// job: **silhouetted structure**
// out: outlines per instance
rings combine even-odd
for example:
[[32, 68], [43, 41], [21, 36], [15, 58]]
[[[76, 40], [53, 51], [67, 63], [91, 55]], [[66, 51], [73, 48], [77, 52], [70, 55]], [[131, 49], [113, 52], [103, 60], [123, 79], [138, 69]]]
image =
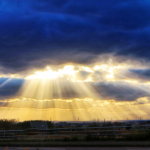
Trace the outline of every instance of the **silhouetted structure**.
[[48, 128], [47, 122], [38, 121], [34, 121], [32, 122], [31, 120], [30, 125], [33, 129], [34, 128], [47, 130]]

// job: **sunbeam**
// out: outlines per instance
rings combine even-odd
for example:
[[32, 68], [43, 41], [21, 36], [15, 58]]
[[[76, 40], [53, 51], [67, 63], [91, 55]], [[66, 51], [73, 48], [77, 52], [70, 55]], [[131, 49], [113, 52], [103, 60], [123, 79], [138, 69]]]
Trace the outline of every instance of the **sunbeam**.
[[[122, 69], [121, 65], [117, 66], [100, 65], [88, 66], [75, 65], [70, 65], [62, 66], [62, 68], [55, 68], [53, 71], [49, 66], [43, 71], [36, 71], [35, 74], [29, 75], [26, 76], [22, 85], [18, 91], [12, 99], [7, 98], [0, 100], [0, 110], [1, 112], [0, 117], [10, 118], [14, 116], [22, 121], [30, 119], [35, 120], [40, 120], [67, 121], [93, 121], [116, 120], [137, 119], [141, 116], [144, 118], [149, 118], [150, 111], [143, 109], [142, 105], [149, 104], [149, 97], [140, 97], [134, 100], [131, 98], [139, 91], [144, 93], [144, 94], [149, 92], [149, 84], [145, 84], [143, 85], [139, 82], [129, 83], [125, 78], [124, 82], [117, 80], [115, 76], [117, 69]], [[103, 75], [100, 77], [107, 81], [104, 85], [103, 81], [99, 82], [100, 79], [94, 78], [95, 74]], [[10, 78], [1, 84], [1, 88], [9, 82], [13, 78]], [[130, 93], [127, 95], [125, 95], [122, 100], [122, 93]], [[131, 93], [132, 87], [134, 90], [135, 86], [137, 91], [133, 90]], [[128, 84], [132, 84], [130, 86], [131, 88], [129, 88]], [[116, 93], [114, 97], [113, 95], [114, 91]], [[111, 93], [108, 95], [109, 91]], [[113, 85], [115, 82], [115, 86]], [[121, 92], [117, 91], [121, 90]], [[127, 100], [131, 99], [131, 101]]]

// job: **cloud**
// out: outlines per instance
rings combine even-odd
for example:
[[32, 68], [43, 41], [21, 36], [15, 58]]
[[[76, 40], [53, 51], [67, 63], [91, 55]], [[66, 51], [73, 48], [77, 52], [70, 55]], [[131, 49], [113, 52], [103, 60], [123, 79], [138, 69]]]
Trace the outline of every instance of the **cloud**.
[[116, 28], [117, 30], [119, 29], [130, 30], [134, 30], [144, 28], [149, 25], [150, 22], [146, 18], [150, 16], [150, 11], [148, 9], [144, 9], [147, 8], [143, 5], [139, 5], [141, 4], [137, 1], [122, 1], [116, 5], [111, 8], [113, 9], [107, 10], [107, 12], [101, 17], [100, 17], [99, 21], [100, 23], [104, 23], [107, 26]]
[[[74, 1], [61, 0], [53, 1], [40, 0], [28, 1], [30, 0], [13, 2], [9, 0], [3, 0], [0, 4], [0, 16], [1, 20], [0, 31], [0, 64], [9, 71], [13, 72], [17, 72], [30, 69], [31, 68], [41, 68], [47, 65], [47, 63], [56, 64], [56, 62], [60, 64], [69, 62], [80, 63], [90, 63], [92, 58], [94, 60], [96, 56], [108, 53], [112, 53], [118, 56], [129, 56], [133, 59], [141, 58], [149, 60], [149, 38], [150, 40], [149, 31], [149, 20], [150, 12], [147, 6], [147, 2], [145, 0], [141, 5], [140, 1], [129, 1], [120, 0], [122, 1], [114, 0], [113, 2], [109, 0], [105, 1], [100, 1], [96, 0], [91, 2], [91, 0], [78, 2]], [[80, 55], [85, 57], [83, 60], [75, 56]], [[88, 58], [82, 55], [88, 55], [90, 56]]]
[[133, 80], [139, 82], [149, 82], [150, 80], [150, 69], [148, 68], [142, 69], [138, 68], [140, 69], [136, 68], [138, 69], [126, 69], [118, 71], [115, 73], [115, 79], [118, 80]]
[[95, 89], [96, 87], [97, 92], [98, 92], [102, 99], [113, 99], [117, 101], [133, 101], [141, 97], [145, 97], [149, 95], [149, 90], [148, 92], [147, 87], [143, 88], [141, 88], [141, 85], [134, 85], [129, 83], [123, 82], [119, 82], [120, 81], [116, 82], [103, 82], [97, 83]]
[[150, 102], [148, 97], [142, 97], [138, 99], [134, 102], [133, 101], [133, 105], [139, 105], [148, 104]]

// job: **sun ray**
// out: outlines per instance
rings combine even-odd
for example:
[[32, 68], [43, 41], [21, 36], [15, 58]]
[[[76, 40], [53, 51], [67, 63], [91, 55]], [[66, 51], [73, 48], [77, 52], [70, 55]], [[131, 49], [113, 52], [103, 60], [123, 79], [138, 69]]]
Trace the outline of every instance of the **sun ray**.
[[0, 89], [1, 88], [5, 85], [10, 81], [12, 80], [12, 78], [8, 78], [7, 80], [0, 85]]

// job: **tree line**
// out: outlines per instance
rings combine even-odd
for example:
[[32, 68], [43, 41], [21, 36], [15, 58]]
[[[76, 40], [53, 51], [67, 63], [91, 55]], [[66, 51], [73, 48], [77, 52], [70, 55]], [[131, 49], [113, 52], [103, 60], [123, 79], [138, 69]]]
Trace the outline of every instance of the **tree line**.
[[[36, 121], [42, 122], [39, 120], [35, 120], [33, 121], [33, 120], [30, 121], [18, 122], [14, 120], [0, 120], [0, 130], [22, 130], [31, 128], [30, 123], [32, 121], [33, 122], [35, 121], [38, 122]], [[50, 121], [41, 121], [43, 122], [47, 122], [48, 128], [53, 128], [54, 126], [54, 124]]]

